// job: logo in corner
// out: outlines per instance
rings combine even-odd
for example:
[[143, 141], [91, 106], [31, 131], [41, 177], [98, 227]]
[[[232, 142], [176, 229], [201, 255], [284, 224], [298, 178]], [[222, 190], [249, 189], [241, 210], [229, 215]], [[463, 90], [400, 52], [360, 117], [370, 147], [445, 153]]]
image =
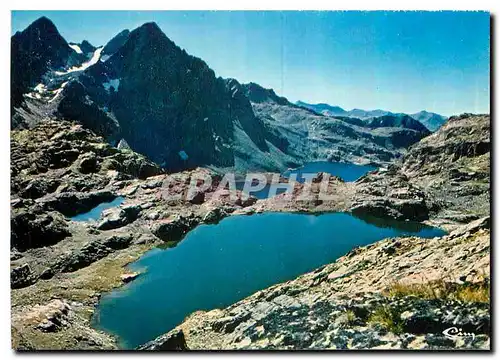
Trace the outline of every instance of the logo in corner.
[[455, 327], [451, 327], [444, 330], [442, 333], [445, 337], [452, 340], [456, 340], [457, 338], [464, 337], [472, 337], [472, 340], [476, 339], [475, 338], [475, 334], [473, 333], [469, 333], [465, 332], [460, 328]]

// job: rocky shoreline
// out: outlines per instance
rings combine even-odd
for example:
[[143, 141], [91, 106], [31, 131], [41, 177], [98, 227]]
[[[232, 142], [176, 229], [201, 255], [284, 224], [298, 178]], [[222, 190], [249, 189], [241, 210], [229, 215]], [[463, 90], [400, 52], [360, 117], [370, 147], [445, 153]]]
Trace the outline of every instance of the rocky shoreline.
[[[370, 173], [351, 184], [334, 177], [329, 178], [330, 200], [284, 201], [283, 196], [262, 200], [212, 196], [221, 177], [216, 172], [200, 168], [182, 173], [166, 174], [160, 167], [130, 150], [114, 148], [90, 131], [74, 123], [57, 120], [46, 120], [29, 130], [14, 130], [11, 134], [11, 283], [13, 347], [18, 350], [41, 349], [117, 349], [113, 336], [92, 329], [90, 320], [100, 295], [124, 283], [125, 266], [158, 244], [179, 241], [189, 230], [202, 223], [215, 223], [226, 216], [258, 213], [266, 211], [302, 211], [309, 212], [348, 211], [361, 218], [369, 216], [429, 222], [459, 232], [427, 242], [414, 238], [385, 240], [349, 254], [334, 263], [285, 284], [279, 284], [258, 293], [227, 309], [194, 315], [172, 333], [143, 347], [148, 349], [201, 348], [206, 340], [206, 348], [273, 348], [361, 348], [383, 346], [391, 348], [488, 348], [489, 313], [482, 302], [473, 302], [470, 306], [452, 297], [456, 309], [482, 330], [475, 340], [452, 343], [406, 332], [414, 318], [408, 317], [401, 334], [368, 326], [369, 317], [362, 316], [366, 303], [376, 310], [381, 304], [390, 309], [396, 300], [403, 313], [427, 307], [437, 314], [443, 305], [443, 299], [393, 299], [380, 294], [396, 276], [364, 285], [365, 291], [358, 300], [354, 297], [352, 289], [360, 290], [362, 281], [372, 278], [375, 270], [357, 269], [359, 279], [351, 280], [351, 270], [369, 260], [381, 270], [415, 252], [415, 260], [426, 254], [434, 261], [426, 265], [413, 261], [392, 273], [404, 279], [413, 278], [411, 274], [427, 274], [433, 266], [441, 267], [441, 261], [468, 251], [466, 263], [449, 264], [452, 282], [483, 286], [489, 277], [489, 224], [484, 218], [489, 216], [489, 116], [467, 115], [450, 119], [438, 132], [425, 138], [410, 149], [401, 162]], [[305, 333], [308, 327], [322, 320], [313, 306], [323, 307], [336, 316], [346, 311], [347, 303], [355, 316], [342, 326], [331, 328], [330, 337], [348, 339], [337, 344]], [[183, 193], [190, 177], [197, 173], [208, 174], [214, 179], [212, 186], [189, 199], [164, 199], [162, 195], [167, 182], [170, 191]], [[108, 210], [100, 221], [82, 222], [69, 221], [70, 217], [119, 196], [125, 198], [120, 207]], [[337, 280], [315, 282], [312, 277], [328, 278], [346, 263], [346, 257], [350, 261]], [[287, 333], [287, 326], [278, 326], [281, 321], [289, 323], [293, 317], [298, 322], [296, 330]], [[343, 297], [331, 302], [332, 291], [338, 297], [339, 288], [344, 288]], [[319, 192], [319, 183], [312, 182], [312, 193]], [[434, 323], [447, 320], [432, 314]], [[454, 158], [449, 161], [442, 157], [443, 153]], [[283, 292], [275, 296], [272, 291]]]

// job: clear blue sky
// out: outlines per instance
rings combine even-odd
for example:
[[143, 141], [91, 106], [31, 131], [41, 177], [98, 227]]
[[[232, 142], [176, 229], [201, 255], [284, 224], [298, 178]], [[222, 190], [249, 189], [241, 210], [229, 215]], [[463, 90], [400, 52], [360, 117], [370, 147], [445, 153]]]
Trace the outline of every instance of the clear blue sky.
[[424, 109], [448, 115], [466, 112], [489, 112], [490, 32], [489, 13], [482, 12], [233, 12], [101, 11], [14, 11], [12, 15], [12, 33], [23, 29], [42, 15], [49, 17], [68, 41], [79, 42], [86, 39], [95, 45], [103, 45], [118, 32], [126, 28], [131, 30], [147, 21], [156, 21], [169, 38], [189, 53], [202, 58], [221, 76], [237, 78], [241, 82], [252, 81], [271, 88], [293, 101], [324, 102], [346, 108], [381, 109], [411, 113]]

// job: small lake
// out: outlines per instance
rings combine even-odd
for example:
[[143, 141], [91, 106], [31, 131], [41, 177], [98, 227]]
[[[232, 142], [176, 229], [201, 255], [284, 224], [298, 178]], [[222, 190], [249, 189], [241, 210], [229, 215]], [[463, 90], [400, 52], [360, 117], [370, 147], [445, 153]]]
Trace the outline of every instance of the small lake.
[[121, 288], [103, 295], [93, 318], [93, 326], [118, 336], [121, 348], [132, 349], [170, 330], [183, 321], [186, 316], [197, 310], [207, 310], [225, 307], [271, 285], [292, 279], [325, 264], [332, 262], [356, 246], [363, 246], [388, 237], [411, 235], [428, 238], [444, 235], [444, 231], [412, 222], [394, 222], [386, 223], [378, 219], [362, 220], [346, 213], [333, 213], [317, 215], [282, 213], [268, 213], [249, 216], [235, 216], [223, 219], [218, 225], [201, 225], [193, 230], [175, 247], [151, 250], [129, 267], [130, 271], [146, 271], [137, 279]]
[[[297, 174], [297, 181], [302, 183], [306, 180], [302, 176], [305, 174], [316, 174], [320, 172], [328, 173], [339, 177], [346, 182], [351, 182], [355, 181], [367, 173], [376, 169], [376, 167], [369, 165], [359, 165], [347, 163], [343, 163], [323, 161], [306, 163], [305, 165], [296, 169], [290, 169], [281, 174], [283, 177], [288, 178], [293, 174]], [[262, 190], [252, 191], [249, 193], [259, 199], [265, 199], [269, 197], [270, 185], [266, 185]], [[245, 182], [237, 182], [235, 187], [239, 190], [243, 190]], [[286, 188], [278, 188], [275, 194], [280, 194], [285, 192]]]
[[124, 197], [117, 197], [110, 202], [104, 202], [95, 207], [88, 212], [82, 213], [70, 218], [70, 220], [75, 221], [83, 221], [98, 220], [104, 210], [111, 208], [116, 207], [123, 203], [125, 199]]

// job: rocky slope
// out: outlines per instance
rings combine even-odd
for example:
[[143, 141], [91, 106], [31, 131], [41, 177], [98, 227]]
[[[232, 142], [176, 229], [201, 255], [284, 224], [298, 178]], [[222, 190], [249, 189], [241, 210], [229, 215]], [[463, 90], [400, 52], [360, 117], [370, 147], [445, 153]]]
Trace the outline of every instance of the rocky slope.
[[386, 164], [404, 153], [406, 148], [430, 133], [422, 126], [417, 128], [418, 122], [413, 121], [413, 126], [402, 126], [403, 122], [382, 123], [371, 126], [358, 120], [345, 117], [338, 117], [324, 116], [306, 108], [290, 103], [285, 98], [279, 97], [270, 89], [263, 89], [258, 84], [245, 84], [246, 94], [252, 104], [255, 114], [270, 128], [287, 140], [282, 146], [286, 151], [297, 155], [302, 162], [313, 161], [317, 159], [358, 163]]
[[491, 149], [490, 136], [490, 115], [481, 115], [464, 114], [449, 119], [437, 132], [418, 143], [405, 155], [402, 164], [401, 172], [409, 178], [411, 183], [425, 191], [435, 203], [435, 207], [439, 217], [444, 218], [469, 220], [479, 216], [487, 216], [490, 212], [490, 153]]
[[464, 223], [490, 214], [490, 115], [480, 115], [464, 114], [449, 119], [438, 131], [411, 147], [401, 161], [394, 164], [387, 169], [381, 169], [366, 175], [355, 183], [358, 188], [356, 200], [361, 205], [353, 207], [353, 212], [360, 214], [392, 214], [396, 217], [404, 218], [400, 214], [422, 221], [430, 219], [443, 226], [447, 223]]

